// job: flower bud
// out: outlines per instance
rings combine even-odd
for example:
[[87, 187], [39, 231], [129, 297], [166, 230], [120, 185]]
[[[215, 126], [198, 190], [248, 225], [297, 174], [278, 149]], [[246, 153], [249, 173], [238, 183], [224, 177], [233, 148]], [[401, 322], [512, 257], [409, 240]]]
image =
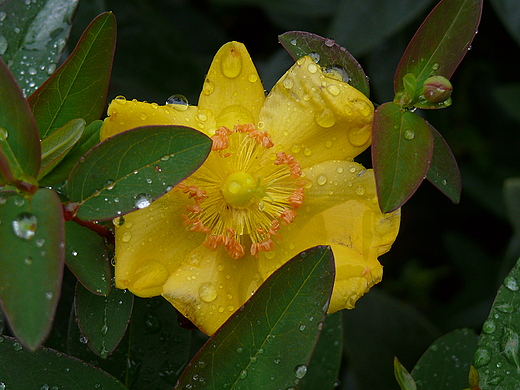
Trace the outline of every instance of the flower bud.
[[452, 85], [450, 81], [446, 78], [442, 76], [433, 76], [428, 78], [424, 81], [423, 86], [422, 95], [427, 102], [432, 103], [440, 103], [444, 102], [450, 98], [452, 91]]

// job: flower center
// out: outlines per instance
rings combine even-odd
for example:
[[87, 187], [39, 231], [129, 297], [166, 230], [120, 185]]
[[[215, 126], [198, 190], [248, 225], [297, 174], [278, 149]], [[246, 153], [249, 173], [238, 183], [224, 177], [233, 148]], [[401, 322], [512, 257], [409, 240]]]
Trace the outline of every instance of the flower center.
[[222, 194], [227, 203], [231, 206], [238, 208], [246, 207], [256, 195], [257, 186], [255, 181], [249, 173], [240, 171], [230, 174], [222, 184], [221, 187]]
[[203, 244], [214, 251], [223, 246], [231, 257], [237, 259], [243, 257], [247, 246], [252, 255], [257, 255], [261, 251], [271, 251], [275, 248], [273, 239], [282, 240], [279, 232], [280, 226], [291, 223], [297, 215], [296, 210], [303, 204], [305, 180], [300, 179], [301, 169], [294, 157], [282, 151], [275, 154], [269, 150], [274, 145], [266, 132], [259, 131], [251, 124], [235, 126], [233, 130], [223, 127], [219, 128], [213, 137], [212, 151], [203, 165], [187, 179], [176, 186], [176, 190], [184, 193], [194, 202], [187, 206], [188, 213], [183, 215], [184, 223], [190, 230], [199, 231], [207, 235]]

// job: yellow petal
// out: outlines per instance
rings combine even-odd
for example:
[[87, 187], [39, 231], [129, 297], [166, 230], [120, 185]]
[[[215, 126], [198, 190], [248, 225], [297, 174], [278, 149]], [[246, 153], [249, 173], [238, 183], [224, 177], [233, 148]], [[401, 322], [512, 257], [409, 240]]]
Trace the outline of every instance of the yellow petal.
[[213, 251], [201, 245], [190, 252], [187, 256], [188, 261], [184, 261], [176, 271], [172, 273], [164, 286], [163, 296], [177, 308], [181, 313], [198, 327], [203, 332], [209, 335], [213, 334], [236, 310], [246, 302], [263, 281], [258, 273], [257, 259], [249, 255], [237, 260], [232, 259], [223, 248]]
[[126, 130], [142, 126], [157, 125], [179, 125], [191, 127], [199, 130], [203, 130], [208, 119], [206, 115], [202, 115], [196, 106], [172, 105], [161, 106], [155, 103], [140, 102], [136, 100], [130, 101], [120, 97], [113, 100], [109, 106], [108, 111], [108, 116], [104, 121], [101, 131], [101, 140], [105, 139]]
[[[375, 192], [375, 185], [371, 171], [366, 171], [367, 177], [372, 177], [371, 184], [364, 182], [367, 196], [353, 193], [345, 197], [344, 202], [328, 208], [314, 216], [307, 201], [298, 212], [299, 214], [293, 222], [278, 231], [282, 237], [281, 242], [277, 243], [274, 251], [259, 254], [260, 274], [266, 278], [289, 259], [307, 248], [318, 245], [332, 245], [336, 266], [336, 278], [329, 313], [345, 308], [353, 308], [356, 301], [373, 285], [381, 280], [383, 270], [377, 258], [389, 250], [398, 233], [400, 217], [400, 210], [384, 215], [369, 194]], [[319, 198], [313, 203], [319, 206]]]
[[202, 242], [204, 235], [187, 230], [183, 225], [182, 214], [186, 212], [187, 197], [173, 189], [162, 197], [154, 201], [150, 206], [130, 213], [124, 216], [124, 221], [122, 225], [116, 224], [116, 265], [115, 269], [116, 287], [123, 289], [128, 289], [138, 296], [145, 297], [160, 295], [163, 291], [163, 285], [173, 272], [178, 268], [182, 261], [189, 261], [188, 253]]
[[276, 84], [267, 98], [260, 114], [259, 127], [268, 132], [276, 146], [297, 158], [303, 168], [325, 160], [351, 160], [367, 148], [371, 141], [371, 126], [373, 115], [373, 105], [363, 94], [348, 84], [328, 76], [309, 56], [298, 59], [296, 63]]
[[216, 54], [206, 77], [201, 95], [199, 99], [199, 107], [211, 111], [216, 118], [217, 127], [225, 126], [232, 129], [235, 124], [243, 124], [252, 123], [256, 124], [260, 110], [265, 99], [264, 90], [256, 69], [244, 45], [237, 42], [228, 42]]

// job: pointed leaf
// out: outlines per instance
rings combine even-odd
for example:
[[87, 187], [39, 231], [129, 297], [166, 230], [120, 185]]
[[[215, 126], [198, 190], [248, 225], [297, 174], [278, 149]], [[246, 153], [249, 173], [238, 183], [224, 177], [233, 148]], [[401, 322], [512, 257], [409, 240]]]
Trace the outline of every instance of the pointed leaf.
[[402, 390], [416, 390], [417, 386], [412, 376], [400, 362], [397, 357], [394, 357], [394, 371], [395, 377], [401, 389]]
[[33, 92], [53, 73], [68, 38], [73, 17], [79, 2], [78, 0], [47, 0], [31, 1], [6, 0], [0, 3], [0, 13], [3, 17], [0, 23], [2, 34], [0, 34], [0, 54], [17, 79], [18, 83], [27, 97]]
[[380, 207], [383, 212], [390, 212], [400, 207], [413, 195], [428, 171], [433, 149], [433, 139], [427, 122], [415, 113], [401, 108], [391, 102], [382, 105], [377, 108], [374, 115], [373, 132], [372, 157], [374, 168]]
[[249, 389], [258, 388], [273, 389], [295, 387], [306, 373], [311, 354], [321, 330], [331, 293], [334, 277], [334, 264], [332, 252], [329, 247], [314, 247], [298, 255], [275, 272], [257, 291], [250, 300], [225, 323], [202, 348], [184, 372], [174, 389], [205, 389], [209, 387], [217, 389]]
[[86, 289], [95, 294], [106, 296], [109, 292], [111, 287], [111, 267], [109, 261], [104, 239], [90, 229], [79, 225], [73, 221], [65, 222], [66, 232], [66, 245], [65, 262], [69, 268]]
[[78, 142], [82, 135], [85, 127], [85, 121], [82, 119], [76, 119], [69, 122], [53, 133], [48, 137], [42, 140], [41, 144], [42, 152], [42, 165], [38, 178], [39, 181], [50, 172], [58, 164], [59, 164], [76, 143]]
[[417, 385], [417, 390], [427, 390], [432, 389], [441, 390], [464, 389], [468, 387], [468, 379], [470, 371], [470, 367], [473, 361], [473, 356], [477, 347], [478, 337], [474, 331], [466, 329], [460, 329], [449, 333], [436, 340], [428, 349], [414, 367], [411, 373]]
[[78, 283], [76, 289], [75, 308], [78, 324], [82, 333], [88, 341], [89, 346], [93, 352], [104, 359], [115, 349], [123, 337], [127, 328], [131, 313], [133, 304], [133, 296], [129, 291], [113, 288], [106, 297], [93, 294]]
[[56, 193], [48, 189], [40, 189], [29, 201], [15, 193], [0, 193], [0, 264], [0, 295], [5, 313], [16, 337], [31, 349], [37, 348], [47, 336], [51, 326], [60, 293], [64, 253], [64, 229], [62, 205]]
[[34, 352], [28, 351], [15, 339], [0, 335], [0, 357], [0, 377], [5, 389], [14, 390], [37, 389], [50, 389], [90, 390], [94, 389], [113, 390], [127, 390], [120, 382], [106, 373], [91, 365], [52, 349], [42, 348]]
[[40, 145], [38, 132], [34, 118], [30, 108], [13, 76], [0, 57], [0, 131], [4, 132], [3, 136], [7, 141], [20, 167], [24, 173], [33, 177], [37, 176], [40, 166]]
[[295, 60], [306, 55], [311, 55], [314, 60], [326, 71], [334, 71], [339, 73], [342, 77], [343, 81], [349, 83], [368, 97], [370, 92], [368, 80], [362, 68], [355, 58], [344, 48], [334, 42], [334, 40], [325, 38], [311, 33], [300, 31], [291, 31], [283, 34], [278, 37], [279, 41], [282, 45]]
[[28, 99], [36, 119], [41, 138], [45, 138], [53, 132], [73, 119], [83, 118], [87, 124], [100, 118], [105, 107], [106, 96], [111, 70], [115, 46], [116, 26], [115, 18], [112, 13], [104, 13], [96, 18], [89, 26], [83, 34], [74, 51], [63, 65], [34, 93]]
[[431, 12], [420, 27], [410, 42], [398, 66], [394, 79], [394, 92], [404, 90], [403, 77], [409, 73], [413, 74], [416, 78], [418, 85], [422, 85], [427, 78], [433, 75], [438, 75], [450, 78], [467, 52], [477, 31], [482, 11], [482, 0], [442, 0]]
[[334, 389], [337, 385], [343, 349], [343, 335], [342, 312], [337, 312], [327, 316], [324, 327], [321, 333], [309, 364], [307, 373], [302, 379], [299, 386], [299, 390], [306, 390], [323, 389], [330, 390]]
[[77, 218], [88, 220], [110, 219], [139, 208], [147, 207], [152, 200], [166, 193], [200, 166], [211, 149], [211, 139], [196, 130], [180, 126], [147, 126], [120, 133], [106, 140], [94, 148], [81, 159], [72, 172], [68, 181], [67, 193], [71, 200], [80, 203]]
[[50, 172], [43, 178], [39, 181], [41, 186], [48, 186], [63, 182], [68, 178], [72, 170], [81, 157], [89, 151], [89, 150], [100, 142], [99, 134], [103, 121], [99, 120], [93, 122], [85, 128], [80, 139], [60, 163]]
[[480, 377], [480, 386], [481, 390], [496, 389], [516, 389], [518, 385], [518, 372], [520, 372], [520, 259], [505, 279], [499, 289], [487, 320], [483, 324], [482, 331], [474, 357], [474, 365], [477, 369]]
[[433, 184], [454, 203], [459, 204], [462, 187], [462, 180], [458, 165], [452, 152], [447, 143], [442, 136], [432, 125], [428, 123], [434, 142], [433, 153], [427, 175], [427, 179]]

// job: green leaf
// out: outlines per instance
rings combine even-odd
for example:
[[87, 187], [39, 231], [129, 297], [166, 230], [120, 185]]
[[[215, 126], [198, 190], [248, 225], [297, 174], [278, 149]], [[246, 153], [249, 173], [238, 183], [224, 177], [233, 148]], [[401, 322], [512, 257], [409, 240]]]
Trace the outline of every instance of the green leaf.
[[505, 279], [497, 294], [489, 315], [482, 327], [482, 331], [474, 357], [474, 365], [478, 370], [480, 378], [480, 386], [481, 390], [494, 389], [516, 389], [518, 385], [518, 374], [520, 370], [520, 267], [520, 259]]
[[412, 375], [417, 385], [417, 390], [427, 390], [431, 389], [444, 390], [463, 389], [469, 387], [468, 379], [474, 354], [477, 347], [478, 337], [474, 331], [466, 329], [460, 329], [449, 333], [436, 340], [423, 355], [412, 370]]
[[111, 268], [108, 257], [104, 239], [90, 229], [79, 225], [73, 221], [65, 222], [66, 236], [66, 244], [65, 261], [67, 265], [84, 287], [95, 294], [106, 296], [109, 292], [111, 287]]
[[442, 136], [432, 125], [428, 123], [434, 142], [433, 153], [426, 178], [433, 184], [454, 203], [459, 203], [462, 189], [462, 180], [458, 165], [452, 152], [447, 143]]
[[379, 45], [386, 41], [398, 31], [402, 29], [425, 11], [433, 0], [394, 0], [390, 1], [372, 0], [343, 0], [338, 2], [338, 6], [334, 9], [332, 21], [328, 25], [327, 34], [333, 37], [338, 41], [344, 43], [348, 50], [358, 57], [366, 54]]
[[74, 145], [78, 142], [82, 135], [85, 127], [85, 121], [82, 119], [76, 119], [69, 122], [53, 133], [48, 137], [42, 140], [41, 144], [42, 154], [42, 164], [38, 178], [39, 181], [50, 172], [55, 166], [61, 162]]
[[[6, 138], [8, 144], [16, 159], [16, 163], [24, 173], [35, 178], [37, 176], [40, 166], [40, 158], [41, 152], [38, 132], [34, 118], [30, 108], [13, 76], [0, 57], [0, 131], [2, 131], [2, 138]], [[1, 157], [3, 154], [3, 146], [0, 150], [0, 164], [5, 163]], [[2, 173], [7, 177], [2, 168]]]
[[40, 181], [40, 186], [48, 186], [63, 182], [68, 178], [72, 170], [81, 157], [89, 151], [89, 150], [100, 142], [99, 134], [103, 121], [98, 120], [93, 122], [85, 128], [80, 139], [60, 163]]
[[334, 280], [334, 264], [332, 252], [329, 247], [314, 247], [298, 255], [275, 272], [258, 290], [213, 336], [204, 346], [182, 375], [174, 389], [188, 388], [195, 389], [209, 388], [222, 389], [256, 389], [260, 388], [271, 389], [294, 387], [306, 373], [312, 351], [322, 328]]
[[394, 357], [394, 371], [395, 377], [401, 389], [402, 390], [416, 390], [417, 386], [412, 376], [400, 362], [397, 357]]
[[[349, 363], [349, 370], [355, 383], [357, 383], [359, 389], [383, 389], [396, 388], [393, 360], [396, 355], [406, 367], [412, 367], [432, 342], [441, 335], [430, 322], [415, 309], [403, 302], [376, 288], [372, 289], [358, 301], [354, 310], [343, 310], [345, 356]], [[367, 351], [377, 351], [369, 354]]]
[[130, 323], [123, 339], [114, 352], [105, 359], [99, 359], [86, 345], [86, 338], [80, 334], [78, 327], [74, 321], [69, 331], [68, 338], [68, 349], [69, 353], [89, 363], [94, 364], [120, 380], [131, 390], [171, 390], [184, 368], [188, 363], [191, 355], [190, 344], [193, 332], [180, 327], [176, 310], [172, 305], [161, 297], [143, 298], [135, 297]]
[[128, 290], [112, 289], [106, 297], [93, 294], [78, 283], [76, 288], [75, 309], [78, 324], [83, 335], [87, 338], [89, 346], [93, 352], [104, 359], [117, 347], [124, 335], [130, 318], [133, 304], [133, 296]]
[[394, 81], [394, 92], [403, 91], [403, 77], [410, 72], [416, 77], [418, 86], [422, 86], [423, 82], [429, 77], [435, 75], [443, 76], [449, 79], [462, 60], [469, 48], [477, 31], [482, 11], [482, 0], [442, 0], [431, 12], [417, 31], [402, 57], [395, 74]]
[[0, 43], [0, 54], [17, 79], [18, 83], [21, 87], [26, 97], [33, 92], [54, 72], [61, 53], [66, 45], [74, 14], [80, 1], [62, 0], [47, 0], [31, 1], [6, 0], [0, 3], [1, 26]]
[[99, 16], [91, 23], [82, 36], [75, 49], [64, 64], [34, 93], [30, 96], [28, 100], [37, 121], [40, 137], [45, 138], [71, 120], [78, 118], [83, 118], [87, 124], [100, 118], [105, 108], [105, 104], [115, 46], [116, 32], [116, 25], [115, 18], [112, 13], [104, 13]]
[[390, 212], [402, 206], [413, 194], [421, 183], [428, 170], [433, 150], [433, 138], [427, 122], [415, 113], [401, 108], [390, 101], [378, 107], [374, 113], [372, 155], [380, 207], [383, 212]]
[[25, 345], [34, 350], [40, 345], [49, 333], [60, 293], [64, 253], [64, 227], [62, 205], [56, 193], [48, 189], [40, 189], [29, 201], [15, 193], [0, 193], [0, 264], [0, 295], [6, 315], [14, 333]]
[[304, 56], [309, 55], [323, 68], [326, 73], [331, 71], [338, 72], [342, 77], [343, 81], [349, 83], [368, 97], [370, 92], [368, 80], [361, 66], [353, 56], [344, 48], [334, 42], [334, 40], [325, 38], [311, 33], [299, 31], [290, 31], [278, 36], [279, 41], [282, 45], [295, 60]]
[[71, 201], [80, 203], [77, 218], [91, 220], [110, 219], [139, 208], [147, 207], [151, 201], [167, 192], [199, 167], [210, 151], [211, 147], [211, 139], [196, 130], [180, 126], [146, 126], [123, 132], [109, 138], [94, 148], [82, 158], [69, 177], [67, 192]]
[[124, 386], [114, 378], [97, 368], [72, 357], [52, 349], [42, 348], [34, 352], [28, 351], [15, 339], [0, 335], [0, 357], [0, 373], [1, 383], [5, 384], [5, 389], [14, 390], [39, 389], [50, 389], [89, 390], [95, 389], [112, 390], [127, 390]]
[[321, 333], [309, 364], [307, 373], [300, 382], [299, 390], [312, 390], [316, 389], [333, 390], [337, 385], [338, 377], [340, 368], [343, 349], [343, 335], [342, 312], [337, 312], [327, 316]]

